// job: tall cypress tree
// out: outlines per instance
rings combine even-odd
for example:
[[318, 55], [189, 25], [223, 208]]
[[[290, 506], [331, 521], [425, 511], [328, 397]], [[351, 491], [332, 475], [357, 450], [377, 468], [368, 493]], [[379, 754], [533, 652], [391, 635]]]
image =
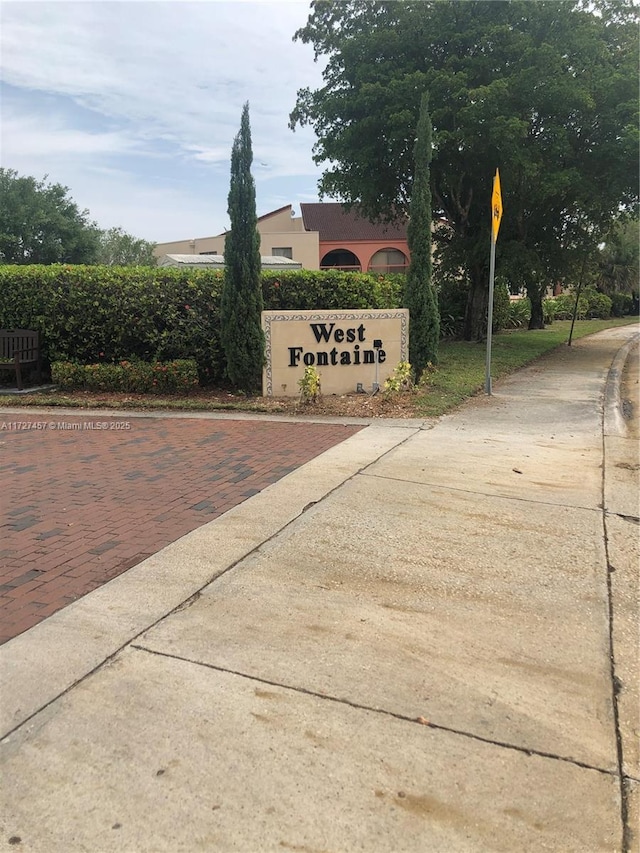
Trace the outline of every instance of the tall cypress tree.
[[411, 258], [405, 281], [404, 305], [410, 312], [409, 347], [409, 358], [417, 381], [429, 362], [436, 364], [438, 357], [439, 329], [440, 322], [437, 298], [432, 282], [432, 239], [431, 235], [432, 207], [430, 184], [430, 165], [432, 157], [432, 128], [428, 105], [428, 95], [424, 93], [421, 100], [416, 142], [414, 148], [414, 173], [407, 235]]
[[253, 161], [248, 101], [243, 108], [240, 129], [232, 146], [230, 188], [228, 198], [228, 212], [230, 219], [230, 229], [225, 242], [225, 273], [221, 299], [221, 341], [226, 360], [226, 374], [234, 386], [245, 391], [254, 391], [260, 389], [265, 343], [261, 323], [263, 304], [260, 276], [261, 267], [260, 248], [260, 237], [257, 226], [255, 183], [250, 169]]

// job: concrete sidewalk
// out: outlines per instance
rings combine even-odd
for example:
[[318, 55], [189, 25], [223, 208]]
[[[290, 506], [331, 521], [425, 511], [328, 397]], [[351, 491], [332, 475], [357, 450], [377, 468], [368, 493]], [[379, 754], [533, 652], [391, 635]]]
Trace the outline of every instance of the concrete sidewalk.
[[0, 849], [74, 853], [177, 851], [398, 851], [636, 851], [640, 773], [638, 749], [638, 446], [619, 414], [618, 383], [638, 327], [621, 327], [580, 341], [494, 386], [494, 391], [433, 424], [371, 425], [211, 523], [197, 530], [0, 648], [1, 708]]

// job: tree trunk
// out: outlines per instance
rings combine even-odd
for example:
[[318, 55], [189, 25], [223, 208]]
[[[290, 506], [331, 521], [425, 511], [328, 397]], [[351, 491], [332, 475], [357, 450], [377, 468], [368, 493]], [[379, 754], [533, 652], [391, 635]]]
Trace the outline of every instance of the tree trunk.
[[409, 309], [411, 321], [411, 332], [409, 340], [409, 355], [415, 378], [419, 380], [428, 363], [437, 364], [439, 337], [439, 313], [436, 295], [432, 283], [432, 238], [431, 234], [432, 212], [432, 199], [430, 185], [430, 165], [432, 157], [431, 122], [428, 110], [428, 95], [424, 93], [421, 99], [417, 135], [414, 152], [414, 174], [407, 237], [411, 258], [410, 265], [406, 275], [403, 306]]
[[484, 270], [474, 270], [472, 274], [465, 314], [463, 332], [463, 338], [467, 341], [481, 341], [485, 339], [487, 330], [488, 292], [488, 281], [485, 277]]
[[527, 292], [531, 305], [531, 313], [528, 330], [545, 329], [542, 301], [542, 291], [535, 285], [527, 288]]

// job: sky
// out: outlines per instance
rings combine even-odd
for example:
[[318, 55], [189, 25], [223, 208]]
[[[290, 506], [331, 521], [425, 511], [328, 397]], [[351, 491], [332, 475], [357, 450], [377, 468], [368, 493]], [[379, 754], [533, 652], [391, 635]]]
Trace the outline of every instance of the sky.
[[68, 187], [70, 198], [102, 228], [120, 227], [136, 237], [159, 243], [214, 235], [229, 227], [227, 208], [231, 146], [239, 128], [243, 104], [249, 100], [258, 216], [291, 203], [297, 216], [300, 202], [316, 201], [320, 169], [311, 160], [315, 136], [311, 128], [288, 129], [288, 116], [295, 105], [297, 89], [322, 85], [321, 64], [314, 62], [312, 46], [292, 41], [293, 33], [307, 22], [310, 3], [297, 0], [202, 0], [198, 2], [147, 2], [86, 0], [2, 1], [0, 5], [0, 164], [19, 173]]

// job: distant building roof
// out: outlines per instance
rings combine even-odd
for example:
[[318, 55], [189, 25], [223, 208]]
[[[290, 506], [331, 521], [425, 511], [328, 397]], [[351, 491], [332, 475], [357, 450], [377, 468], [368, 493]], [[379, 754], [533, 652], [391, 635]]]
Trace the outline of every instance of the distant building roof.
[[373, 223], [366, 219], [359, 216], [355, 207], [348, 212], [341, 203], [300, 203], [301, 211], [305, 230], [319, 232], [319, 241], [327, 241], [390, 240], [400, 240], [405, 241], [407, 237], [407, 225], [397, 223], [391, 224]]
[[262, 221], [276, 215], [286, 210], [291, 211], [292, 205], [288, 204], [281, 207], [275, 210], [269, 212], [256, 218], [258, 222]]
[[[184, 266], [196, 268], [204, 268], [225, 269], [224, 255], [168, 254], [161, 257], [158, 262], [159, 267], [179, 267]], [[279, 270], [296, 269], [302, 269], [302, 263], [280, 256], [261, 256], [261, 264], [263, 268]]]
[[[288, 204], [283, 206], [279, 208], [257, 217], [257, 222], [262, 222], [281, 213], [285, 211], [289, 211], [291, 216], [293, 216], [292, 209], [292, 205]], [[229, 233], [229, 229], [224, 231], [214, 236], [225, 236]], [[203, 239], [209, 239], [207, 238], [200, 238]]]

